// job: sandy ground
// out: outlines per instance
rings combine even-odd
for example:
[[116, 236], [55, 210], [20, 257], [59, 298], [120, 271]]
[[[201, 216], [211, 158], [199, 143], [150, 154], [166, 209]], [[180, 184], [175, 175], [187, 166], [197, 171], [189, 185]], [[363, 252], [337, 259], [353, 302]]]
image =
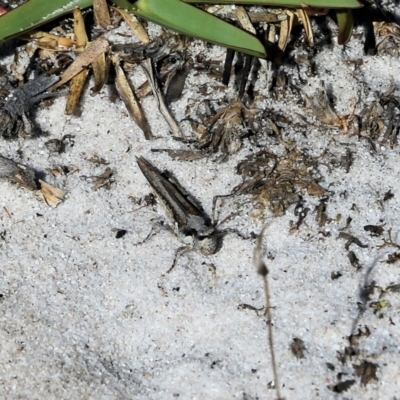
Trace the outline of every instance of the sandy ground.
[[[317, 158], [327, 149], [340, 157], [350, 148], [354, 160], [349, 172], [320, 162], [320, 184], [331, 192], [327, 205], [328, 222], [320, 228], [313, 211], [321, 199], [300, 191], [310, 211], [298, 230], [290, 230], [290, 221], [297, 221], [293, 204], [284, 215], [276, 218], [266, 209], [264, 216], [256, 218], [251, 204], [244, 205], [241, 197], [225, 200], [220, 208], [221, 218], [235, 211], [240, 215], [226, 225], [241, 232], [241, 237], [231, 233], [224, 238], [222, 249], [209, 258], [193, 252], [182, 256], [173, 272], [166, 275], [180, 242], [164, 230], [141, 244], [156, 221], [168, 220], [160, 203], [141, 207], [137, 201], [153, 191], [137, 167], [136, 156], [143, 155], [161, 169], [168, 168], [210, 213], [213, 195], [229, 193], [242, 179], [234, 169], [252, 151], [247, 139], [242, 150], [221, 164], [212, 157], [191, 162], [172, 160], [167, 154], [150, 152], [155, 148], [187, 149], [186, 144], [172, 140], [152, 95], [141, 101], [157, 139], [148, 143], [129, 117], [121, 101], [110, 102], [107, 89], [93, 98], [86, 91], [79, 116], [64, 116], [65, 98], [56, 99], [50, 107], [38, 108], [34, 121], [49, 135], [27, 140], [1, 141], [1, 154], [44, 172], [58, 164], [68, 166], [70, 173], [55, 179], [48, 173], [45, 180], [68, 191], [65, 202], [52, 209], [23, 189], [1, 181], [0, 240], [0, 397], [6, 399], [254, 399], [273, 399], [271, 357], [267, 342], [267, 321], [261, 309], [265, 304], [262, 282], [253, 265], [255, 242], [250, 233], [258, 233], [265, 222], [264, 258], [269, 267], [275, 350], [282, 395], [287, 399], [394, 399], [400, 393], [399, 294], [391, 286], [400, 283], [400, 263], [387, 263], [388, 256], [399, 250], [393, 246], [379, 249], [390, 228], [395, 243], [400, 227], [399, 146], [378, 145], [374, 152], [368, 141], [311, 119], [310, 127], [288, 126], [282, 135]], [[383, 93], [393, 84], [399, 88], [399, 58], [391, 55], [364, 56], [362, 34], [354, 37], [345, 51], [334, 43], [316, 55], [317, 75], [309, 78], [303, 89], [312, 97], [323, 81], [332, 87], [338, 114], [350, 114], [358, 98], [357, 114], [374, 99], [374, 92]], [[181, 100], [171, 107], [178, 120], [184, 119], [185, 109], [205, 82], [231, 98], [233, 91], [203, 74], [190, 74]], [[273, 107], [276, 112], [302, 113], [297, 96], [274, 100], [270, 96], [257, 106]], [[61, 154], [51, 154], [44, 145], [45, 141], [72, 134], [76, 143]], [[116, 179], [109, 189], [101, 188], [95, 191], [84, 176], [99, 176], [109, 165]], [[304, 358], [297, 358], [289, 348], [294, 338], [304, 341]], [[365, 247], [353, 243], [346, 249], [346, 240], [338, 237], [341, 231], [356, 236]], [[383, 234], [374, 238], [363, 227], [367, 225], [383, 225]], [[273, 137], [268, 139], [269, 150], [281, 155], [284, 150]], [[139, 67], [131, 79], [136, 87], [145, 79]], [[262, 93], [268, 75], [262, 71], [256, 88]], [[361, 268], [350, 265], [348, 250], [355, 252]], [[88, 159], [96, 155], [107, 160], [108, 166], [91, 163]], [[193, 52], [204, 51], [202, 42], [193, 42]], [[223, 57], [223, 50], [213, 47], [212, 58]], [[340, 393], [340, 383], [349, 381], [349, 389]], [[116, 239], [117, 230], [127, 230], [123, 237]], [[360, 67], [346, 61], [363, 60]], [[394, 197], [383, 200], [389, 190]], [[353, 218], [346, 228], [346, 219]], [[331, 273], [340, 273], [336, 280]]]

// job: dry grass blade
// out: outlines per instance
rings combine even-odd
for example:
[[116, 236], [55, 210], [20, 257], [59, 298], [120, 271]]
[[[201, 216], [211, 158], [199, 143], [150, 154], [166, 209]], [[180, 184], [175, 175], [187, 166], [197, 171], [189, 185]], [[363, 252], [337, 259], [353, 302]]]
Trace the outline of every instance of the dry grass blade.
[[236, 19], [237, 17], [238, 21], [242, 28], [254, 34], [256, 34], [256, 32], [245, 9], [243, 6], [237, 6], [235, 9]]
[[280, 31], [278, 43], [278, 47], [282, 54], [285, 50], [289, 41], [291, 32], [292, 30], [294, 19], [294, 14], [292, 11], [286, 10], [285, 12], [288, 16], [287, 20], [282, 21], [280, 25]]
[[62, 51], [66, 48], [70, 48], [75, 45], [77, 45], [75, 41], [69, 38], [50, 34], [46, 32], [39, 31], [31, 34], [30, 36], [32, 39], [36, 39], [36, 43], [39, 48], [45, 50], [52, 52], [57, 51]]
[[159, 87], [158, 81], [154, 75], [153, 65], [151, 59], [147, 59], [141, 64], [150, 84], [152, 88], [153, 93], [157, 101], [159, 110], [166, 120], [170, 127], [172, 131], [174, 137], [178, 137], [180, 138], [183, 136], [180, 130], [178, 125], [175, 120], [171, 115], [165, 103], [164, 97]]
[[93, 0], [93, 7], [95, 20], [97, 25], [101, 26], [104, 29], [111, 25], [111, 20], [106, 0]]
[[[256, 35], [256, 31], [249, 16], [247, 12], [243, 6], [237, 6], [235, 9], [236, 18], [237, 18], [239, 23], [242, 28]], [[264, 69], [265, 70], [267, 70], [267, 61], [264, 59], [259, 59], [260, 62]]]
[[303, 24], [308, 43], [311, 45], [314, 45], [314, 40], [313, 33], [310, 20], [308, 14], [301, 8], [297, 10], [297, 13]]
[[81, 72], [72, 78], [70, 83], [68, 96], [67, 97], [65, 109], [65, 115], [69, 115], [73, 114], [74, 110], [75, 110], [79, 102], [81, 95], [83, 91], [86, 80], [90, 70], [82, 70]]
[[109, 44], [107, 40], [103, 38], [99, 38], [90, 44], [77, 58], [68, 68], [63, 74], [60, 81], [58, 83], [51, 87], [51, 90], [54, 90], [59, 87], [66, 83], [79, 73], [84, 69], [88, 67], [100, 54], [105, 53], [109, 50]]
[[94, 85], [91, 89], [91, 95], [93, 96], [97, 94], [102, 88], [107, 80], [110, 62], [110, 59], [104, 52], [94, 59], [92, 64], [92, 68], [94, 79]]
[[123, 10], [119, 8], [112, 7], [113, 9], [119, 13], [127, 24], [143, 44], [149, 44], [150, 42], [149, 36], [143, 26], [137, 19], [134, 15], [130, 14]]
[[[86, 80], [89, 72], [87, 69], [84, 69], [71, 79], [70, 85], [70, 89], [67, 97], [65, 111], [65, 115], [71, 115], [74, 111], [78, 104], [85, 85]], [[88, 39], [85, 28], [82, 14], [79, 8], [75, 8], [73, 13], [74, 25], [74, 30], [76, 42], [78, 48], [83, 48], [88, 44]]]
[[73, 14], [74, 28], [74, 32], [76, 40], [76, 43], [77, 47], [81, 47], [83, 48], [87, 45], [88, 41], [88, 39], [84, 23], [84, 20], [81, 12], [79, 8], [75, 8]]
[[[266, 11], [264, 12], [247, 12], [248, 15], [250, 19], [253, 24], [262, 23], [278, 23], [282, 21], [287, 19], [287, 15], [285, 14], [278, 14]], [[237, 17], [236, 13], [231, 13], [227, 12], [226, 17], [231, 19], [235, 18], [235, 15]]]
[[140, 104], [136, 96], [131, 88], [122, 68], [119, 64], [119, 60], [114, 56], [111, 57], [116, 73], [116, 77], [115, 81], [117, 90], [120, 96], [124, 102], [127, 108], [130, 115], [135, 122], [144, 133], [146, 140], [152, 140], [153, 138], [149, 124]]

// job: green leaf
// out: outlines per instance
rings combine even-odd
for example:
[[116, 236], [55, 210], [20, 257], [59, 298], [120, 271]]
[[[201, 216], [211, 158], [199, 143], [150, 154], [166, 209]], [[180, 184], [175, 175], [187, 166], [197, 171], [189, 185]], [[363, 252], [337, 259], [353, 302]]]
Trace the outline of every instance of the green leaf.
[[317, 8], [359, 8], [363, 6], [359, 0], [240, 0], [236, 1], [228, 0], [182, 0], [187, 3], [208, 4], [229, 4], [252, 5], [261, 5], [281, 7], [291, 7], [300, 8], [306, 6]]
[[72, 0], [68, 1], [64, 0], [29, 0], [29, 1], [1, 16], [0, 17], [0, 41], [6, 40], [26, 32], [67, 13], [72, 11], [75, 7], [86, 8], [92, 5], [92, 0]]
[[354, 22], [353, 16], [351, 10], [337, 10], [336, 12], [338, 28], [339, 29], [338, 42], [341, 45], [346, 44], [350, 39], [352, 34]]
[[126, 8], [132, 13], [155, 23], [174, 30], [178, 32], [204, 40], [248, 54], [261, 58], [266, 56], [265, 50], [262, 44], [255, 36], [195, 7], [189, 5], [179, 0], [139, 0], [131, 4], [126, 0], [113, 0], [118, 6]]

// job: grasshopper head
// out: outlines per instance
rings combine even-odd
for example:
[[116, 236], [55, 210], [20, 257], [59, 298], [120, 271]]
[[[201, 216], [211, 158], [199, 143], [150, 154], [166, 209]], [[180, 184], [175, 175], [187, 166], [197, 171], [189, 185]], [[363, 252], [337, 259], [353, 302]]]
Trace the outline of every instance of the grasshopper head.
[[210, 234], [212, 235], [204, 236], [199, 236], [197, 239], [197, 246], [200, 251], [203, 255], [210, 255], [214, 254], [219, 250], [220, 246], [220, 238], [221, 237], [216, 234]]

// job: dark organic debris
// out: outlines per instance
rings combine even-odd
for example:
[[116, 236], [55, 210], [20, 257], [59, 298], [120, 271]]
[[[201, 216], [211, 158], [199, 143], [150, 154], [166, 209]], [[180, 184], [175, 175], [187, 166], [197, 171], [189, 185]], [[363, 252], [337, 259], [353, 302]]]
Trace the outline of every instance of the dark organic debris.
[[371, 334], [370, 330], [368, 326], [364, 326], [364, 331], [362, 328], [358, 328], [358, 332], [351, 335], [348, 337], [349, 343], [353, 346], [358, 346], [360, 338], [367, 337], [369, 337]]
[[346, 152], [346, 154], [341, 157], [340, 162], [340, 166], [345, 169], [346, 173], [349, 173], [351, 167], [353, 163], [353, 152], [349, 149], [347, 147]]
[[342, 273], [339, 271], [332, 271], [331, 274], [331, 278], [332, 280], [336, 280], [340, 278], [341, 276], [342, 278]]
[[305, 207], [305, 202], [301, 196], [295, 207], [294, 211], [294, 215], [298, 217], [298, 219], [295, 223], [291, 221], [290, 220], [291, 226], [290, 232], [297, 230], [298, 230], [307, 216], [311, 208]]
[[4, 157], [0, 156], [0, 178], [17, 185], [23, 187], [28, 190], [51, 206], [56, 207], [64, 198], [66, 192], [51, 185], [36, 177], [36, 172], [32, 169]]
[[92, 155], [94, 156], [89, 156], [85, 154], [82, 154], [85, 159], [89, 162], [96, 164], [108, 165], [109, 163], [106, 159], [96, 154]]
[[45, 146], [49, 151], [51, 153], [62, 153], [64, 150], [64, 145], [61, 139], [51, 139], [45, 142]]
[[316, 215], [315, 214], [315, 219], [318, 223], [318, 225], [320, 228], [324, 227], [328, 220], [327, 213], [326, 215], [328, 197], [326, 197], [321, 199], [318, 205], [316, 206], [314, 211]]
[[395, 292], [397, 293], [400, 292], [400, 284], [395, 284], [388, 286], [386, 289], [386, 291]]
[[318, 89], [312, 97], [308, 97], [305, 93], [304, 96], [306, 103], [307, 107], [311, 109], [317, 119], [326, 124], [342, 129], [344, 134], [347, 134], [349, 130], [348, 126], [348, 122], [349, 116], [338, 116], [334, 110], [330, 99], [324, 87], [319, 90]]
[[396, 57], [400, 46], [400, 26], [393, 22], [381, 21], [373, 21], [373, 30], [378, 42], [375, 49], [376, 53], [385, 54]]
[[348, 255], [347, 253], [350, 262], [352, 266], [356, 268], [358, 271], [361, 267], [358, 257], [356, 255], [353, 251], [348, 251]]
[[120, 238], [124, 237], [127, 232], [127, 230], [121, 229], [119, 229], [119, 231], [118, 229], [115, 237], [116, 239], [120, 239]]
[[373, 236], [380, 236], [384, 232], [383, 225], [378, 225], [380, 226], [374, 225], [365, 225], [364, 228], [365, 231], [370, 232], [370, 235]]
[[[400, 249], [400, 245], [393, 241], [392, 236], [392, 229], [391, 227], [388, 231], [388, 239], [383, 238], [383, 244], [380, 245], [379, 248], [383, 248], [388, 246], [398, 248], [396, 249]], [[392, 263], [396, 261], [398, 257], [398, 253], [394, 253], [388, 256], [388, 263]]]
[[0, 178], [23, 187], [31, 191], [34, 191], [38, 189], [35, 171], [11, 160], [0, 156]]
[[366, 248], [369, 246], [362, 244], [362, 243], [358, 238], [350, 234], [344, 232], [340, 232], [338, 238], [342, 239], [346, 239], [347, 241], [345, 245], [345, 249], [348, 250], [351, 244], [355, 244], [360, 247], [362, 248]]
[[390, 189], [389, 191], [388, 191], [384, 194], [383, 201], [387, 201], [395, 197], [394, 196], [394, 195]]
[[73, 135], [65, 135], [60, 139], [51, 139], [45, 142], [45, 145], [47, 149], [48, 149], [50, 153], [61, 153], [65, 151], [67, 145], [73, 147], [75, 143]]
[[293, 338], [292, 342], [290, 345], [290, 349], [293, 355], [298, 359], [305, 358], [305, 356], [304, 352], [306, 351], [306, 347], [304, 341], [298, 338]]
[[354, 369], [356, 374], [356, 376], [361, 377], [361, 384], [365, 386], [366, 385], [372, 380], [374, 380], [378, 381], [377, 370], [378, 372], [379, 365], [365, 360], [364, 360], [359, 364], [353, 364]]
[[[206, 149], [208, 153], [214, 153], [219, 150], [222, 154], [223, 158], [238, 152], [242, 146], [242, 142], [244, 137], [249, 135], [253, 131], [258, 130], [255, 126], [257, 115], [261, 113], [261, 110], [247, 108], [241, 101], [234, 100], [227, 106], [214, 111], [210, 105], [205, 102], [201, 104], [202, 113], [198, 116], [201, 120], [202, 131], [197, 130], [197, 140], [196, 147], [199, 149]], [[192, 126], [195, 130], [196, 127], [193, 123]]]
[[335, 368], [334, 364], [333, 364], [329, 362], [326, 363], [327, 368], [331, 371], [334, 371], [335, 369]]
[[400, 128], [400, 98], [394, 95], [395, 87], [393, 84], [385, 93], [376, 93], [376, 100], [372, 102], [370, 106], [365, 108], [360, 115], [361, 123], [360, 132], [361, 136], [365, 137], [373, 141], [379, 141], [383, 145], [388, 145], [391, 147], [397, 145]]
[[33, 133], [33, 126], [28, 117], [29, 112], [33, 105], [46, 98], [55, 95], [51, 93], [43, 93], [61, 78], [53, 76], [42, 75], [26, 83], [19, 88], [13, 91], [7, 98], [0, 101], [0, 136], [7, 138], [18, 136], [31, 136]]
[[344, 381], [343, 381], [336, 384], [331, 388], [332, 391], [336, 393], [341, 393], [348, 390], [351, 386], [355, 384], [356, 381], [352, 379]]
[[53, 177], [57, 177], [62, 175], [66, 175], [70, 172], [69, 167], [57, 164], [52, 168], [46, 168], [46, 171], [52, 175]]
[[289, 206], [299, 201], [300, 199], [297, 189], [307, 189], [311, 195], [322, 196], [326, 191], [319, 186], [322, 190], [315, 190], [317, 162], [315, 159], [295, 149], [286, 152], [285, 156], [279, 157], [265, 150], [249, 156], [237, 166], [238, 173], [244, 177], [242, 183], [234, 189], [233, 194], [250, 194], [256, 197], [257, 203], [256, 208], [263, 213], [265, 208], [268, 207], [274, 216], [282, 215]]
[[81, 178], [93, 183], [92, 189], [97, 190], [103, 187], [106, 189], [110, 189], [111, 185], [111, 184], [115, 182], [115, 180], [113, 176], [113, 172], [111, 168], [107, 167], [104, 171], [103, 173], [98, 176], [84, 176], [86, 175], [81, 176]]
[[[260, 315], [261, 311], [265, 310], [264, 307], [258, 308], [257, 308], [254, 306], [248, 304], [242, 303], [237, 306], [238, 310], [250, 310], [255, 311], [257, 315]], [[264, 313], [261, 314], [264, 315]]]

